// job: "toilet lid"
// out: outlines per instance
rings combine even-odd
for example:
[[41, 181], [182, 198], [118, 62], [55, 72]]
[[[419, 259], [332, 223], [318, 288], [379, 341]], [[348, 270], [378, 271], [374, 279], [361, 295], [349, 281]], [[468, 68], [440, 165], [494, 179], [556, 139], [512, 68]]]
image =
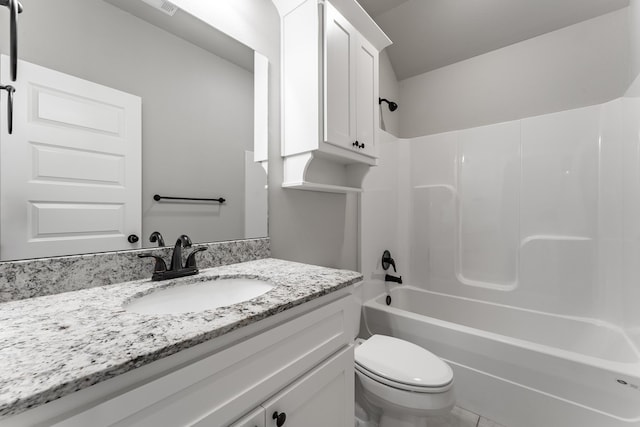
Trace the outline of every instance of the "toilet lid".
[[453, 378], [453, 373], [449, 365], [427, 350], [412, 343], [392, 337], [381, 335], [374, 335], [355, 349], [355, 362], [360, 367], [378, 376], [396, 383], [428, 388], [441, 387], [452, 382]]

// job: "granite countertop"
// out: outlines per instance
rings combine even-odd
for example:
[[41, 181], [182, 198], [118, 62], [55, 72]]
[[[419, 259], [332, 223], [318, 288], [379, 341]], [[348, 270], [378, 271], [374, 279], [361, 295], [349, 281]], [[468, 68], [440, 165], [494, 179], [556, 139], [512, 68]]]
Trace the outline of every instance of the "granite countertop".
[[[264, 259], [202, 270], [199, 275], [162, 282], [152, 282], [148, 279], [4, 303], [0, 304], [0, 417], [19, 413], [98, 383], [219, 336], [350, 285], [362, 280], [362, 275], [353, 271], [338, 270], [274, 259]], [[130, 313], [123, 309], [123, 303], [161, 287], [227, 277], [236, 275], [266, 280], [276, 285], [272, 290], [252, 300], [221, 308], [195, 313], [153, 315]]]

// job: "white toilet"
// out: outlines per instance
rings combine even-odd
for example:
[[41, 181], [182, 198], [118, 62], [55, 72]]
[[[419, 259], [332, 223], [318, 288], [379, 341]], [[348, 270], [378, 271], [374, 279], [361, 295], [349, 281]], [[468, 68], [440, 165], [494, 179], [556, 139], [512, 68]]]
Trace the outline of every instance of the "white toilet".
[[427, 350], [407, 341], [384, 335], [374, 335], [355, 348], [355, 365], [356, 375], [362, 386], [363, 397], [381, 412], [380, 427], [428, 427], [428, 417], [446, 415], [453, 407], [455, 403], [453, 388], [453, 373], [449, 365]]

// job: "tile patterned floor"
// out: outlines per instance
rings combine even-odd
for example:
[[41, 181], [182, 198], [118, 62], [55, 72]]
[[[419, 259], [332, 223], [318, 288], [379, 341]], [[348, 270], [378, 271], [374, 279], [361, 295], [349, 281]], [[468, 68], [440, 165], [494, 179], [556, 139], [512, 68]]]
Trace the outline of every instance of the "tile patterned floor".
[[428, 425], [431, 427], [505, 427], [493, 421], [459, 407], [455, 407], [447, 416], [435, 419]]

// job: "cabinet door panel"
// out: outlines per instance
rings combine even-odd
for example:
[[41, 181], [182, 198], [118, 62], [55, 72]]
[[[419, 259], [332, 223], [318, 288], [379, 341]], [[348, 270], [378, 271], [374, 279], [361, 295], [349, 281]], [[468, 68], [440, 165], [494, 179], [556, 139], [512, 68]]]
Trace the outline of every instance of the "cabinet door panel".
[[349, 347], [326, 361], [275, 396], [263, 405], [266, 411], [266, 427], [276, 427], [276, 422], [273, 418], [274, 413], [286, 413], [285, 427], [343, 427], [352, 426], [354, 422], [354, 395], [353, 346]]
[[[261, 407], [243, 417], [239, 420], [230, 425], [229, 427], [265, 427], [265, 409]], [[210, 424], [206, 424], [206, 426], [211, 427], [216, 427], [220, 425], [215, 423], [217, 422], [212, 420]]]
[[377, 86], [378, 78], [378, 55], [374, 48], [368, 43], [364, 39], [360, 39], [357, 48], [357, 83], [356, 87], [357, 91], [356, 100], [357, 122], [357, 139], [361, 145], [364, 144], [364, 148], [360, 149], [363, 153], [374, 157], [376, 152], [375, 147], [376, 130], [379, 121], [378, 100], [378, 90]]
[[351, 24], [338, 13], [330, 4], [326, 4], [325, 45], [325, 138], [326, 142], [345, 147], [350, 148], [355, 140], [355, 57], [353, 53], [356, 45], [357, 34]]

